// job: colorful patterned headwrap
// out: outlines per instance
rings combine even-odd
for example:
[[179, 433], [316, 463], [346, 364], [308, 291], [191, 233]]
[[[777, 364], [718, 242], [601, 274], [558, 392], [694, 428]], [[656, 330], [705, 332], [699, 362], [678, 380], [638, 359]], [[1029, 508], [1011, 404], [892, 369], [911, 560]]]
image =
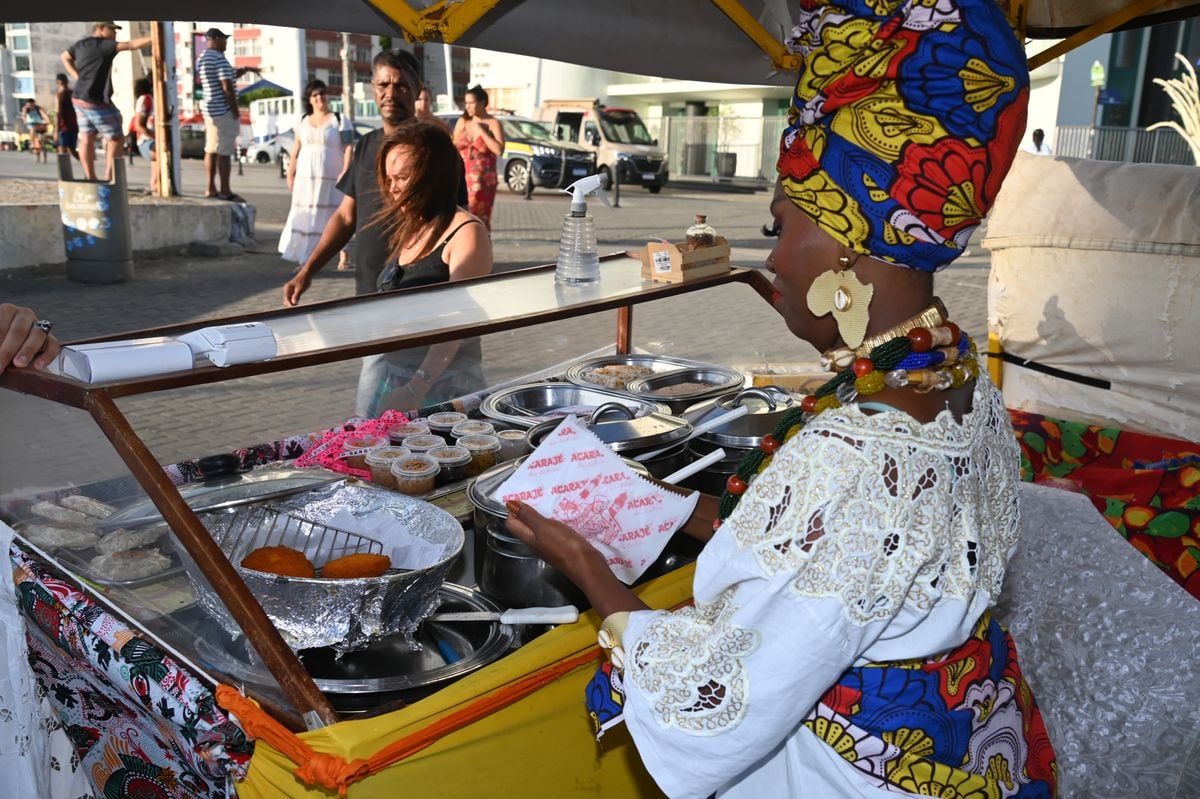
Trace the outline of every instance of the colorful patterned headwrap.
[[937, 271], [958, 256], [992, 203], [1024, 133], [1028, 95], [1028, 74], [1024, 52], [995, 0], [841, 0], [800, 0], [801, 14], [790, 43], [802, 61], [778, 164], [784, 193], [829, 235], [857, 252], [924, 271]]

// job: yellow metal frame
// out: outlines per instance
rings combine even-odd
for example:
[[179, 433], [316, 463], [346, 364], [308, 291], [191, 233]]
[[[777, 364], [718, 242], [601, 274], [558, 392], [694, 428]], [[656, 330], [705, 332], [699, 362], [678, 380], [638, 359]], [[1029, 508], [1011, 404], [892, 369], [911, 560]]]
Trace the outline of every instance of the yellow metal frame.
[[1169, 0], [1141, 0], [1081, 30], [1028, 60], [1028, 69], [1033, 70], [1102, 35], [1110, 32], [1120, 26], [1166, 4]]
[[[423, 10], [416, 10], [405, 0], [367, 0], [371, 5], [400, 28], [405, 38], [411, 42], [426, 42], [436, 40], [451, 44], [458, 40], [467, 30], [499, 3], [499, 0], [461, 0], [457, 2], [443, 0]], [[798, 71], [799, 59], [784, 44], [769, 32], [736, 0], [710, 0], [767, 55], [774, 69], [781, 71]]]

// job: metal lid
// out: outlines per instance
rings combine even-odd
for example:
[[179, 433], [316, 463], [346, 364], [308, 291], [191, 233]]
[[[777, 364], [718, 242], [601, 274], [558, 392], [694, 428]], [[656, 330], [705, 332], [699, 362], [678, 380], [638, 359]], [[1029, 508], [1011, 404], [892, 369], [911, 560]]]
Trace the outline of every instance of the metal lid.
[[[500, 464], [480, 474], [469, 486], [467, 490], [468, 497], [474, 506], [495, 516], [505, 518], [508, 514], [507, 508], [494, 495], [497, 490], [530, 455]], [[640, 463], [627, 459], [623, 459], [626, 465], [641, 476], [649, 476], [647, 469]]]
[[[233, 507], [302, 492], [343, 479], [344, 475], [318, 468], [298, 468], [288, 466], [223, 476], [200, 482], [189, 483], [179, 487], [179, 493], [191, 508], [197, 512]], [[147, 496], [122, 508], [97, 525], [99, 529], [135, 528], [155, 523], [163, 523], [165, 519]]]
[[645, 354], [615, 354], [592, 358], [572, 364], [564, 373], [566, 380], [576, 385], [587, 387], [599, 387], [620, 391], [626, 390], [629, 383], [636, 379], [687, 368], [709, 368], [708, 364], [668, 356]]
[[742, 406], [748, 409], [747, 414], [699, 436], [700, 439], [721, 446], [748, 449], [757, 447], [764, 436], [773, 432], [783, 415], [798, 404], [796, 399], [785, 390], [777, 387], [745, 389], [735, 393], [727, 394], [691, 407], [682, 415], [697, 427], [714, 417]]
[[486, 416], [514, 426], [528, 429], [541, 422], [562, 417], [570, 413], [583, 417], [589, 416], [595, 409], [607, 403], [617, 402], [628, 407], [639, 417], [653, 412], [668, 413], [670, 409], [654, 401], [594, 387], [586, 387], [565, 383], [544, 382], [521, 385], [498, 391], [485, 398], [480, 406], [480, 411]]
[[594, 413], [588, 425], [589, 429], [615, 452], [629, 452], [661, 447], [687, 437], [691, 433], [692, 425], [679, 417], [657, 413], [631, 419], [624, 406], [603, 406]]
[[740, 371], [720, 367], [710, 367], [681, 369], [631, 381], [626, 388], [630, 393], [657, 401], [674, 403], [698, 400], [736, 390], [744, 385], [745, 377]]

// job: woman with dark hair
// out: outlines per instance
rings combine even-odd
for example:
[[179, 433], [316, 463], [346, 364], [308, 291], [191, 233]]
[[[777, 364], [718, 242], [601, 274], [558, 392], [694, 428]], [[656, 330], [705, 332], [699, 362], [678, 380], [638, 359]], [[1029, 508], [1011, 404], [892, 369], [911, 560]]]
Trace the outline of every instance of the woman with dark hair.
[[47, 163], [47, 158], [44, 146], [44, 140], [48, 127], [49, 120], [45, 110], [32, 98], [28, 98], [21, 110], [22, 120], [29, 134], [30, 145], [37, 163]]
[[[445, 128], [438, 121], [413, 121], [399, 126], [382, 141], [377, 160], [378, 183], [384, 195], [384, 207], [371, 224], [381, 226], [388, 235], [391, 259], [379, 277], [378, 290], [387, 291], [437, 284], [490, 274], [493, 264], [490, 237], [481, 219], [456, 204], [464, 167]], [[409, 411], [479, 390], [485, 385], [478, 338], [395, 352], [366, 363], [359, 390], [358, 414], [373, 417], [390, 408]]]
[[150, 166], [150, 178], [151, 192], [157, 194], [159, 183], [159, 174], [157, 156], [155, 151], [154, 116], [152, 89], [152, 82], [148, 76], [135, 80], [134, 91], [136, 99], [133, 120], [133, 129], [136, 149]]
[[1009, 170], [1025, 124], [1030, 82], [1023, 48], [994, 0], [803, 0], [790, 43], [801, 64], [778, 162], [779, 177], [765, 233], [777, 239], [765, 265], [774, 278], [774, 306], [793, 334], [818, 349], [831, 376], [739, 464], [719, 502], [702, 498], [684, 529], [707, 541], [695, 565], [692, 606], [652, 611], [614, 576], [603, 554], [574, 531], [522, 502], [510, 502], [507, 528], [581, 588], [603, 620], [599, 642], [611, 658], [587, 689], [587, 702], [598, 733], [623, 722], [658, 787], [671, 797], [1004, 797], [1050, 799], [1056, 795], [1056, 756], [1010, 636], [992, 615], [1018, 535], [1019, 451], [1002, 395], [981, 370], [976, 346], [933, 294], [934, 274], [962, 254]]
[[[287, 176], [288, 187], [292, 194], [292, 203], [278, 248], [284, 260], [304, 264], [316, 246], [327, 223], [342, 201], [343, 195], [337, 188], [337, 183], [350, 164], [353, 144], [353, 132], [348, 117], [344, 118], [330, 109], [325, 82], [314, 79], [306, 85], [302, 100], [304, 112], [295, 125]], [[347, 269], [346, 252], [341, 250], [338, 269]]]
[[505, 140], [501, 122], [487, 112], [488, 95], [481, 86], [477, 85], [467, 91], [464, 100], [464, 114], [456, 123], [454, 131], [454, 142], [465, 164], [470, 210], [491, 230], [491, 215], [498, 185], [497, 160], [504, 150]]

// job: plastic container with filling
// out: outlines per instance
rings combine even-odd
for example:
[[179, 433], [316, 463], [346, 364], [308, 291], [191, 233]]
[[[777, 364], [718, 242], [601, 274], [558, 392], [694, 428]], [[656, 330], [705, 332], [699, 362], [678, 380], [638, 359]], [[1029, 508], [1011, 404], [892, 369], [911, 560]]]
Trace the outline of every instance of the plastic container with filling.
[[495, 465], [499, 459], [500, 441], [495, 435], [472, 435], [460, 438], [457, 443], [471, 453], [471, 461], [467, 467], [467, 476], [474, 477]]
[[368, 452], [365, 457], [366, 464], [371, 474], [371, 481], [379, 485], [394, 489], [396, 485], [395, 480], [391, 472], [391, 466], [394, 460], [411, 454], [407, 448], [396, 446], [385, 446]]
[[440, 468], [436, 481], [439, 486], [464, 480], [468, 477], [467, 469], [472, 459], [470, 451], [460, 446], [448, 445], [432, 449], [426, 454], [438, 461]]
[[429, 415], [425, 420], [432, 432], [448, 435], [455, 425], [459, 424], [468, 420], [468, 418], [465, 414], [457, 412], [440, 412]]
[[396, 459], [392, 462], [391, 471], [396, 484], [394, 489], [401, 493], [409, 495], [421, 495], [433, 491], [436, 486], [436, 479], [440, 468], [437, 460], [426, 454], [411, 454], [406, 457]]
[[409, 436], [402, 440], [402, 446], [414, 453], [426, 453], [430, 450], [436, 447], [444, 446], [448, 443], [442, 436], [431, 433], [427, 433], [414, 436]]
[[481, 420], [470, 420], [470, 419], [454, 426], [451, 430], [452, 438], [457, 439], [469, 435], [493, 435], [495, 432], [495, 427], [489, 422]]
[[501, 430], [495, 434], [500, 444], [500, 449], [498, 455], [499, 460], [508, 461], [522, 456], [530, 451], [526, 430]]
[[368, 469], [365, 458], [367, 453], [372, 450], [390, 445], [389, 439], [385, 436], [365, 434], [347, 438], [343, 443], [343, 451], [342, 460], [351, 468], [364, 470]]
[[387, 433], [392, 443], [399, 446], [405, 437], [416, 435], [427, 434], [430, 432], [428, 424], [422, 420], [415, 420], [407, 422], [394, 424], [388, 427]]

